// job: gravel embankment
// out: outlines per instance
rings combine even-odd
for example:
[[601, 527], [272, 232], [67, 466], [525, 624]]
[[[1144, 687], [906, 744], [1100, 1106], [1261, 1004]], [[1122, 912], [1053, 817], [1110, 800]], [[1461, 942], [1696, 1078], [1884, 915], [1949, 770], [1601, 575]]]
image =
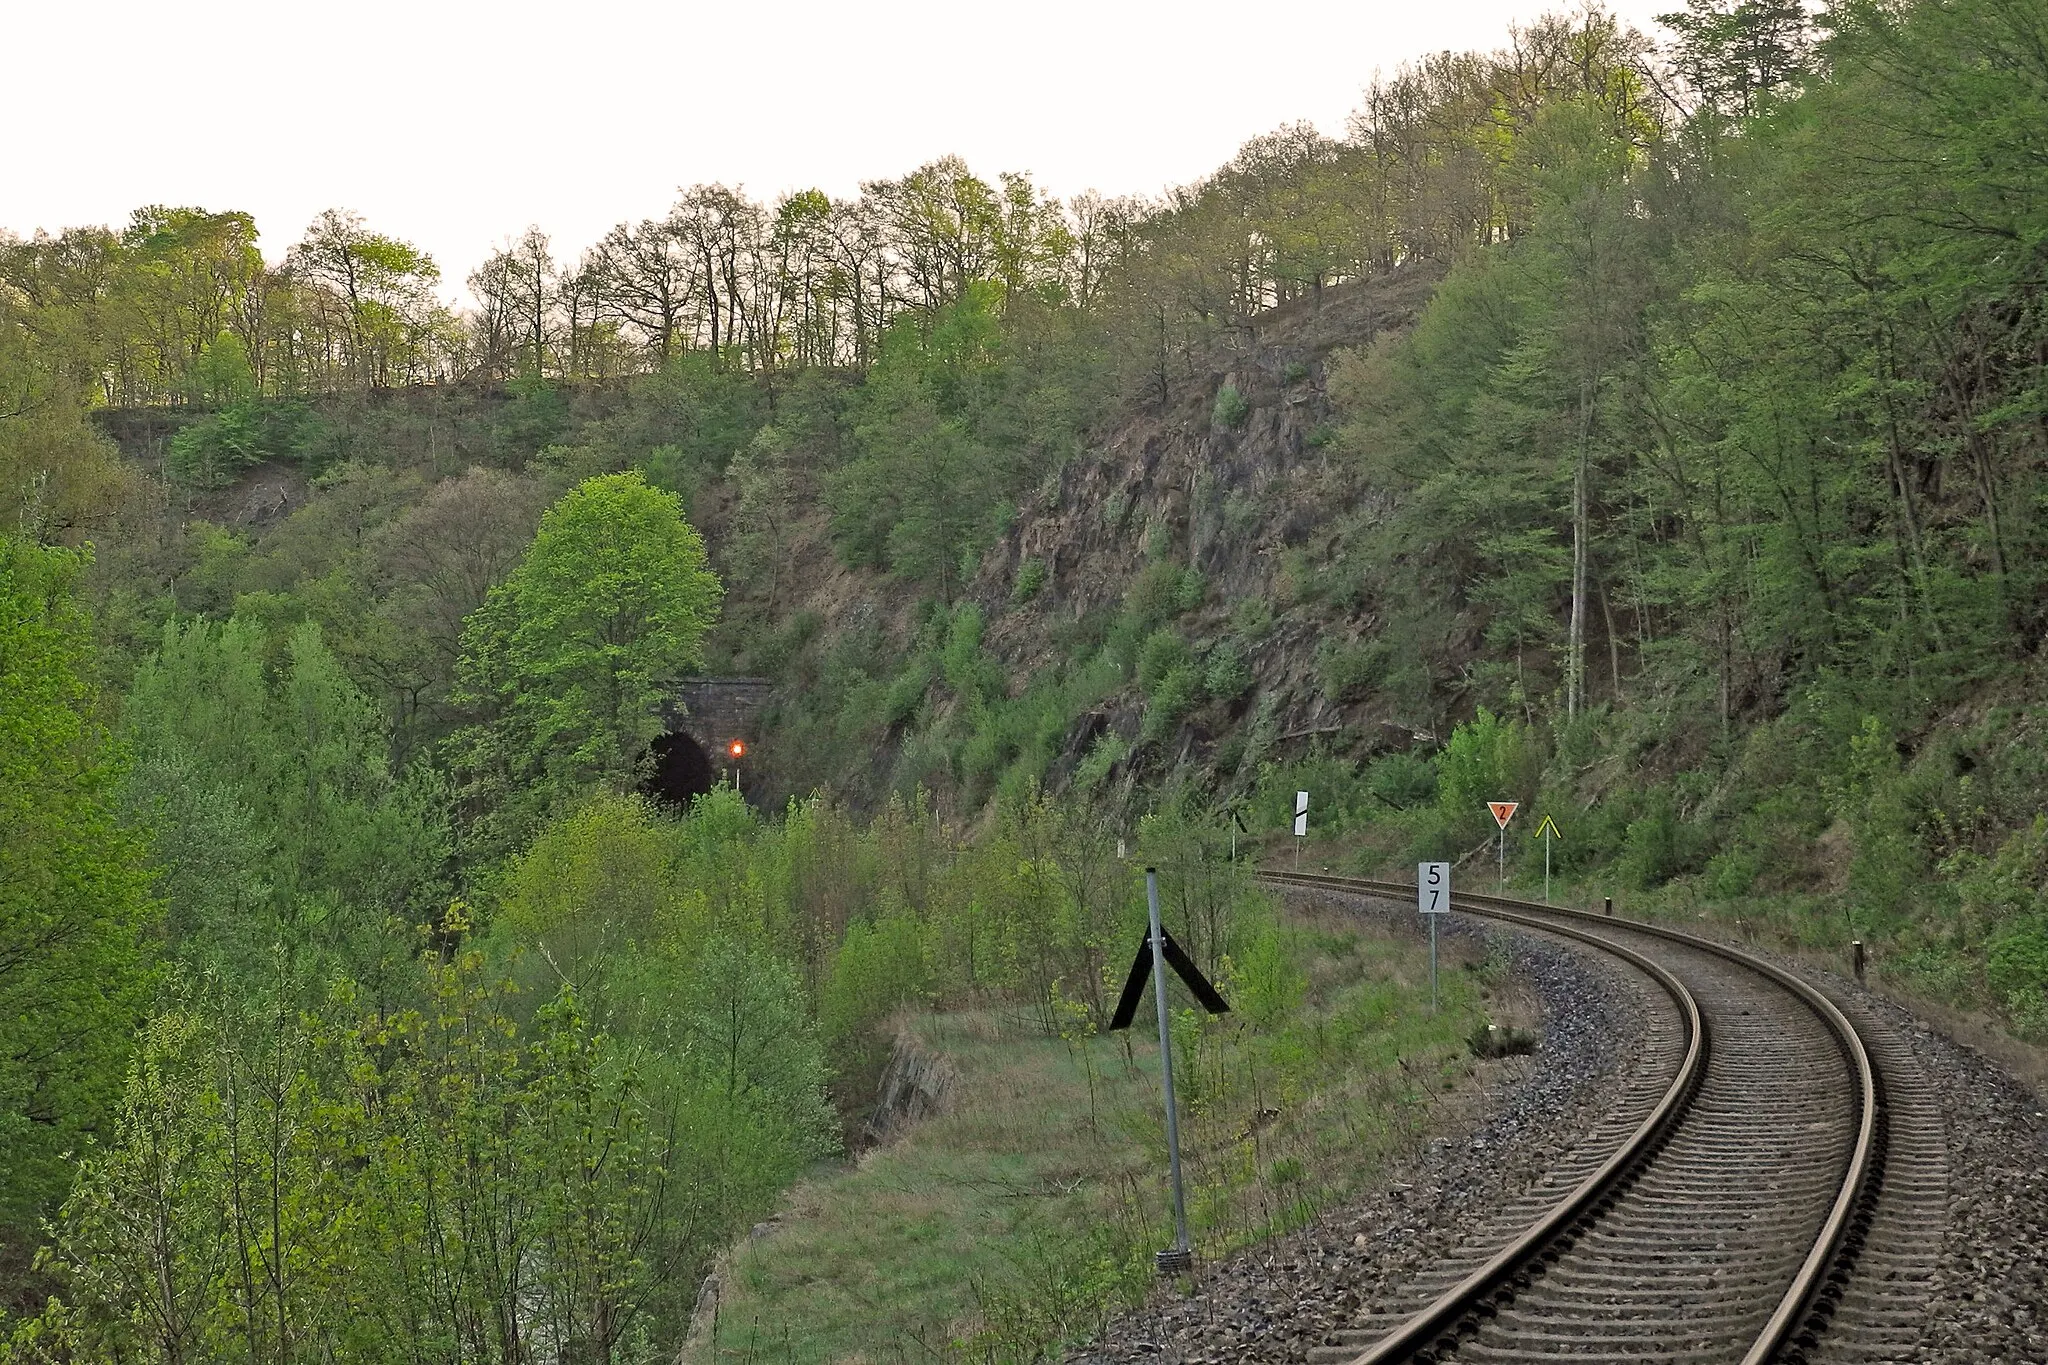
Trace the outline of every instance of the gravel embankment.
[[1947, 1209], [1935, 1271], [1926, 1289], [1925, 1328], [1913, 1360], [1958, 1365], [2041, 1365], [2048, 1360], [2048, 1114], [2042, 1098], [1977, 1051], [1942, 1034], [1899, 1007], [1839, 979], [1824, 980], [1833, 995], [1852, 1000], [1907, 1045], [1928, 1099], [1946, 1121]]
[[[1515, 976], [1542, 1003], [1544, 1038], [1534, 1059], [1519, 1059], [1487, 1086], [1485, 1103], [1455, 1117], [1408, 1161], [1389, 1171], [1373, 1194], [1326, 1212], [1315, 1224], [1198, 1271], [1190, 1297], [1160, 1292], [1144, 1308], [1121, 1316], [1090, 1346], [1067, 1357], [1075, 1365], [1145, 1361], [1188, 1365], [1299, 1362], [1323, 1336], [1402, 1287], [1426, 1266], [1484, 1231], [1488, 1214], [1530, 1187], [1619, 1101], [1625, 1088], [1612, 1082], [1638, 1067], [1636, 1039], [1654, 990], [1623, 965], [1565, 949], [1551, 940], [1454, 917], [1452, 934], [1502, 935], [1512, 948]], [[1345, 898], [1346, 907], [1377, 914], [1372, 903]]]
[[[1485, 1106], [1446, 1114], [1446, 1128], [1363, 1199], [1327, 1212], [1315, 1225], [1201, 1270], [1187, 1298], [1166, 1293], [1112, 1322], [1095, 1344], [1068, 1357], [1076, 1365], [1147, 1362], [1295, 1365], [1331, 1330], [1399, 1297], [1399, 1287], [1453, 1248], [1490, 1235], [1486, 1215], [1532, 1185], [1623, 1099], [1624, 1080], [1644, 1061], [1633, 1040], [1655, 1005], [1646, 986], [1621, 966], [1515, 930], [1483, 929], [1465, 919], [1458, 932], [1504, 934], [1513, 947], [1517, 974], [1543, 1004], [1546, 1040], [1533, 1064], [1488, 1089]], [[1946, 1182], [1946, 1206], [1928, 1240], [1930, 1255], [1896, 1257], [1900, 1263], [1927, 1262], [1900, 1303], [1925, 1324], [1915, 1348], [1871, 1354], [1854, 1329], [1859, 1311], [1847, 1305], [1836, 1326], [1850, 1328], [1815, 1354], [1816, 1361], [1892, 1359], [1960, 1365], [2048, 1365], [2048, 1102], [1983, 1055], [1845, 979], [1791, 962], [1836, 997], [1866, 1032], [1888, 1034], [1898, 1100], [1942, 1119], [1941, 1147], [1924, 1164]], [[1871, 1295], [1882, 1318], [1888, 1291]]]

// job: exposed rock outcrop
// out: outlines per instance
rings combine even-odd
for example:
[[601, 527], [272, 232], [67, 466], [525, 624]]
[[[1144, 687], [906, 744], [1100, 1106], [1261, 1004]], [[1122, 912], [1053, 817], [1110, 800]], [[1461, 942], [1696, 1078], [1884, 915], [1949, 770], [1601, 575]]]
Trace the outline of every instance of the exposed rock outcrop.
[[905, 1030], [897, 1035], [878, 1088], [876, 1106], [862, 1130], [863, 1145], [876, 1145], [889, 1140], [906, 1127], [945, 1109], [959, 1077], [950, 1060], [926, 1049], [915, 1035]]

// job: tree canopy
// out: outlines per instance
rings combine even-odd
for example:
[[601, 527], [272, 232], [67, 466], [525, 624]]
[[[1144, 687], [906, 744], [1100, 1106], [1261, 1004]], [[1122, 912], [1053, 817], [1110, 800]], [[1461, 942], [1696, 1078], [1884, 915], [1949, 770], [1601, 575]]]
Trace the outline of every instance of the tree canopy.
[[716, 620], [723, 588], [708, 565], [704, 542], [684, 517], [677, 495], [650, 486], [638, 472], [588, 478], [551, 507], [522, 558], [464, 625], [460, 683], [488, 718], [467, 739], [474, 770], [572, 787], [594, 780], [627, 781], [633, 777], [647, 745], [661, 730], [662, 687], [701, 667], [703, 635]]
[[22, 1246], [5, 1244], [28, 1231], [67, 1178], [61, 1158], [109, 1117], [125, 1064], [130, 1035], [147, 1003], [150, 965], [147, 939], [157, 908], [150, 896], [144, 846], [115, 818], [121, 763], [102, 714], [86, 614], [73, 593], [84, 556], [0, 536], [0, 1142], [9, 1155], [0, 1172], [0, 1263], [25, 1264]]

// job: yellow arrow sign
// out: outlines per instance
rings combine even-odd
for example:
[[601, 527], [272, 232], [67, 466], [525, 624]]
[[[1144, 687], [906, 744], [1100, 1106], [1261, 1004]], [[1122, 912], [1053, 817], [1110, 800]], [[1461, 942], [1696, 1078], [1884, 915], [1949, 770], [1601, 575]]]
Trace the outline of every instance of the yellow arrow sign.
[[1561, 833], [1550, 816], [1546, 814], [1532, 837], [1543, 837], [1547, 836], [1561, 838]]

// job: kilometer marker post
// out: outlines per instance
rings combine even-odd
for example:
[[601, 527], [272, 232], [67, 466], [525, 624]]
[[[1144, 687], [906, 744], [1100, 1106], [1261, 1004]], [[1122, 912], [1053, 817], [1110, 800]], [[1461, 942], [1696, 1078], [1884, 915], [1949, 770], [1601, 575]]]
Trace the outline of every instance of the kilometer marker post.
[[1295, 838], [1294, 861], [1295, 872], [1299, 871], [1299, 856], [1302, 842], [1305, 838], [1308, 830], [1309, 792], [1299, 790], [1296, 795], [1294, 823], [1293, 831]]
[[1438, 975], [1437, 926], [1439, 917], [1448, 912], [1450, 907], [1451, 865], [1447, 862], [1423, 862], [1418, 864], [1417, 885], [1418, 909], [1430, 925], [1430, 975], [1432, 991], [1432, 1012], [1438, 1009]]

